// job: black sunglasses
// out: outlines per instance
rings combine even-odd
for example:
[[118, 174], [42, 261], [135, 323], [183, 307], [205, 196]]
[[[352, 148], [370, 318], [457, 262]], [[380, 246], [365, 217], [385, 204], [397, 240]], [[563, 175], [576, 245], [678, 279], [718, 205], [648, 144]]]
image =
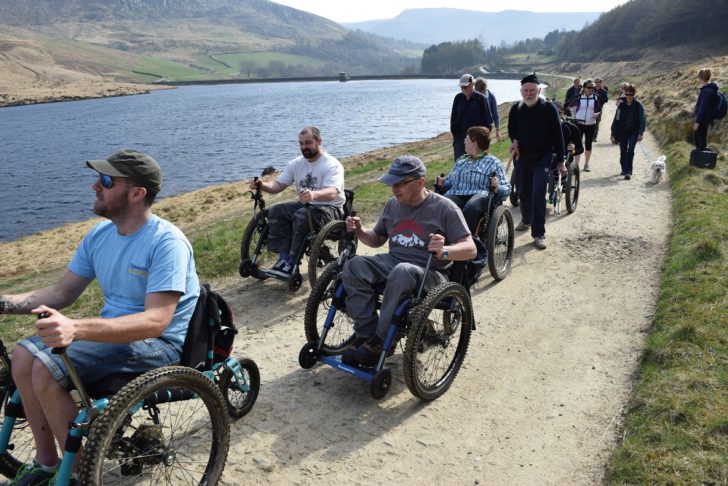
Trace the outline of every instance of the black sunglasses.
[[625, 96], [633, 96], [636, 94], [634, 93], [625, 93]]

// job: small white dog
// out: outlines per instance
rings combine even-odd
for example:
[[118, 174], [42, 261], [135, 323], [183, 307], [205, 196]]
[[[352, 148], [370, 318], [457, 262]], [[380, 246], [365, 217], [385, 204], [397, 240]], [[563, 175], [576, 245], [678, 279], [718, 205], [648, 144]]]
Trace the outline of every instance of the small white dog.
[[660, 182], [666, 171], [666, 155], [661, 155], [658, 159], [652, 162], [650, 166], [651, 171], [652, 183], [657, 184]]

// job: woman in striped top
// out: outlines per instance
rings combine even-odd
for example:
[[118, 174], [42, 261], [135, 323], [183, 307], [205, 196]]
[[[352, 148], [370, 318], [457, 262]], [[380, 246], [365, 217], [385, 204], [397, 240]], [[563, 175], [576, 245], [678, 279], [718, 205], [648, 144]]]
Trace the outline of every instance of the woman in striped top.
[[452, 170], [445, 178], [440, 180], [439, 184], [444, 191], [444, 196], [454, 201], [462, 210], [471, 232], [475, 231], [480, 215], [484, 213], [487, 208], [489, 192], [494, 192], [494, 202], [501, 202], [509, 195], [511, 188], [502, 163], [499, 159], [488, 153], [490, 142], [490, 129], [480, 126], [475, 126], [468, 129], [465, 139], [465, 147], [466, 153], [457, 159]]

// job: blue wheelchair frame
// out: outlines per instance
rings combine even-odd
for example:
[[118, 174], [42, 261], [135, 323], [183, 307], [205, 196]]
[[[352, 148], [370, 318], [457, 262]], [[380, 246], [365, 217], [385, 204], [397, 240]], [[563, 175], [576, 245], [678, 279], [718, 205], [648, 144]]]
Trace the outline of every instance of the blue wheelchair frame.
[[[361, 379], [370, 384], [370, 392], [373, 398], [378, 399], [383, 398], [389, 390], [392, 378], [390, 369], [384, 367], [388, 351], [394, 344], [399, 332], [402, 336], [409, 331], [408, 313], [422, 301], [426, 279], [423, 277], [416, 292], [402, 299], [398, 304], [395, 310], [392, 321], [387, 330], [383, 345], [383, 349], [376, 366], [372, 368], [348, 365], [342, 361], [342, 355], [327, 355], [324, 351], [324, 345], [327, 335], [331, 329], [337, 312], [341, 312], [345, 307], [345, 290], [342, 280], [338, 281], [331, 303], [325, 318], [321, 335], [317, 342], [309, 341], [304, 345], [299, 354], [299, 364], [303, 369], [311, 368], [316, 362], [320, 362]], [[467, 295], [468, 302], [467, 321], [462, 325], [468, 328], [461, 360], [464, 356], [471, 330], [475, 328], [472, 316], [472, 306], [469, 300], [469, 293], [467, 287], [463, 289]], [[338, 261], [331, 264], [342, 266], [347, 256], [346, 249]], [[430, 269], [432, 258], [430, 253], [423, 276], [426, 276]], [[439, 394], [432, 397], [424, 397], [414, 393], [424, 400], [430, 400], [436, 398]], [[461, 362], [457, 364], [455, 374], [459, 368]], [[381, 295], [381, 288], [376, 292]], [[449, 382], [443, 391], [449, 387]]]
[[[66, 353], [66, 348], [54, 348], [51, 353], [58, 354], [66, 367], [71, 382], [79, 394], [83, 405], [76, 417], [69, 425], [69, 429], [62, 458], [56, 478], [55, 486], [66, 486], [71, 479], [72, 468], [82, 444], [82, 439], [89, 436], [93, 422], [103, 414], [110, 402], [110, 397], [92, 399], [79, 377], [72, 363]], [[251, 383], [248, 383], [238, 360], [230, 355], [225, 361], [214, 363], [213, 339], [218, 323], [210, 317], [208, 328], [208, 349], [202, 374], [210, 381], [210, 386], [217, 386], [216, 377], [228, 370], [232, 375], [231, 381], [237, 389], [243, 393], [253, 392], [252, 402], [257, 398], [257, 384], [252, 381], [256, 379], [251, 377]], [[25, 417], [19, 391], [15, 389], [6, 407], [6, 412], [0, 431], [0, 456], [12, 451], [10, 440], [17, 420]], [[146, 406], [199, 398], [197, 394], [188, 390], [161, 390], [134, 405], [131, 413], [135, 413]], [[4, 345], [0, 343], [4, 357], [7, 356]], [[127, 377], [132, 381], [132, 374], [118, 376]], [[45, 317], [42, 313], [39, 317]]]

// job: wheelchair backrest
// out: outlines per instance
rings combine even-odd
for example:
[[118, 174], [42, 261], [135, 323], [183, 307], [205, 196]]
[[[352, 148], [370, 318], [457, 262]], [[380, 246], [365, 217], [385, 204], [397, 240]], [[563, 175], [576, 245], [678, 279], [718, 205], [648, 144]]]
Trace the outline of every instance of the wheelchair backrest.
[[475, 258], [468, 261], [458, 261], [454, 262], [449, 274], [449, 280], [460, 284], [469, 289], [473, 285], [477, 282], [483, 269], [487, 264], [487, 249], [481, 240], [477, 236], [473, 236], [477, 251]]
[[188, 325], [187, 333], [183, 347], [180, 365], [186, 366], [197, 369], [201, 369], [205, 367], [208, 355], [212, 350], [213, 362], [222, 362], [231, 354], [234, 337], [237, 332], [230, 307], [221, 295], [211, 290], [209, 284], [201, 284], [200, 293], [195, 309]]
[[354, 191], [345, 188], [345, 201], [343, 209], [344, 219], [350, 216], [353, 209]]

